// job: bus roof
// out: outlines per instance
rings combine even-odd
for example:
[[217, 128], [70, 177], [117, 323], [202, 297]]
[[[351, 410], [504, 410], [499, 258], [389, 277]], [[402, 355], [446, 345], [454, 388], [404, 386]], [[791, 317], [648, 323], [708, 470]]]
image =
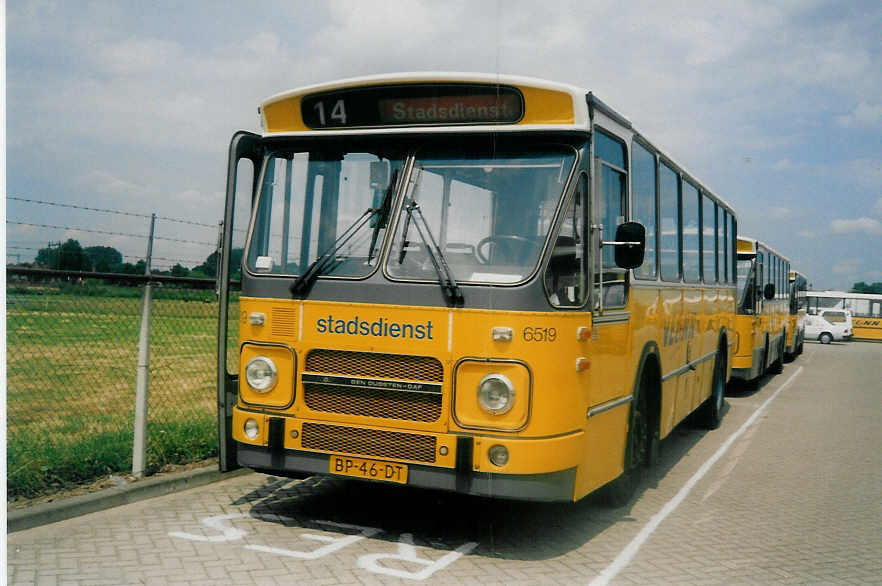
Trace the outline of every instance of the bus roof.
[[834, 297], [848, 299], [863, 299], [882, 300], [882, 294], [862, 293], [855, 293], [832, 290], [826, 290], [822, 291], [808, 291], [807, 294], [812, 297]]
[[744, 236], [737, 236], [737, 254], [756, 254], [759, 246], [761, 246], [787, 262], [791, 262], [789, 258], [781, 254], [765, 243], [756, 239]]
[[[515, 88], [522, 94], [524, 105], [523, 114], [517, 122], [496, 123], [489, 121], [483, 124], [472, 121], [467, 123], [476, 129], [511, 130], [540, 129], [565, 129], [586, 131], [588, 124], [587, 90], [570, 85], [533, 78], [498, 74], [443, 72], [410, 72], [357, 77], [302, 87], [274, 95], [263, 102], [260, 107], [261, 121], [267, 135], [312, 132], [324, 134], [329, 130], [357, 133], [364, 132], [367, 128], [371, 133], [382, 132], [432, 131], [443, 132], [452, 128], [462, 132], [463, 124], [439, 122], [428, 123], [391, 122], [386, 120], [368, 124], [334, 125], [324, 129], [308, 125], [301, 114], [301, 102], [305, 97], [331, 93], [343, 93], [361, 88], [426, 85], [466, 85]], [[419, 98], [405, 98], [417, 105]], [[466, 106], [475, 102], [466, 101]]]

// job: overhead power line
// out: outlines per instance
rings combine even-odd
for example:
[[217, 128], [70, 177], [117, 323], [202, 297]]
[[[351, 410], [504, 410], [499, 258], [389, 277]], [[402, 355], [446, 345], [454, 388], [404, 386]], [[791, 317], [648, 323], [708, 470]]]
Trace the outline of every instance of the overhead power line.
[[[59, 207], [105, 213], [144, 218], [150, 219], [151, 215], [142, 213], [130, 212], [125, 211], [91, 207], [72, 204], [68, 204], [23, 198], [15, 196], [8, 196], [7, 199], [24, 202]], [[215, 228], [218, 226], [204, 223], [162, 216], [157, 216], [157, 219], [173, 222], [209, 228]]]
[[[22, 225], [27, 226], [68, 230], [77, 231], [107, 235], [118, 236], [141, 238], [146, 238], [149, 236], [142, 234], [134, 234], [96, 230], [77, 227], [40, 224], [7, 220], [6, 224]], [[214, 242], [196, 241], [183, 239], [179, 239], [166, 237], [154, 236], [154, 240], [162, 240], [183, 243], [195, 244], [211, 246], [215, 246]]]

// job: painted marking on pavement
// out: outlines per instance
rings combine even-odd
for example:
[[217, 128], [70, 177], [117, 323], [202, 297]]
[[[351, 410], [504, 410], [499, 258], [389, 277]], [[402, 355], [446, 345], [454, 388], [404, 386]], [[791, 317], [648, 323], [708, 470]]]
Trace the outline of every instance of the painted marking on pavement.
[[663, 521], [673, 512], [711, 468], [728, 450], [737, 439], [747, 430], [769, 405], [804, 369], [801, 365], [797, 371], [786, 380], [724, 443], [698, 470], [684, 485], [673, 498], [664, 505], [611, 563], [596, 577], [590, 582], [590, 586], [605, 586], [626, 567], [636, 555], [642, 545], [654, 532]]
[[[373, 573], [420, 581], [424, 580], [472, 551], [478, 546], [478, 542], [469, 542], [435, 560], [419, 557], [411, 533], [405, 533], [400, 536], [397, 553], [380, 553], [363, 555], [357, 558], [357, 566]], [[315, 523], [329, 527], [329, 531], [340, 530], [357, 531], [357, 534], [345, 534], [335, 537], [302, 532], [298, 537], [327, 544], [311, 551], [293, 550], [256, 544], [243, 545], [243, 549], [303, 560], [316, 560], [339, 551], [359, 541], [382, 533], [382, 529], [316, 519]], [[229, 522], [239, 519], [255, 519], [273, 522], [296, 522], [293, 518], [275, 514], [257, 514], [234, 513], [200, 518], [200, 523], [205, 527], [219, 533], [214, 535], [206, 535], [174, 531], [167, 534], [172, 537], [193, 541], [217, 543], [237, 541], [248, 535], [248, 531], [232, 527]], [[381, 560], [394, 560], [424, 566], [418, 571], [410, 571], [387, 567], [381, 564]]]

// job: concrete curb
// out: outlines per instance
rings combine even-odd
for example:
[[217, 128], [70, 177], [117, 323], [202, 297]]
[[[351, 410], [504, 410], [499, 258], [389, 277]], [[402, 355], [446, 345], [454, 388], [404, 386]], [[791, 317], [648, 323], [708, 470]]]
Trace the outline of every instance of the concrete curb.
[[251, 473], [251, 469], [241, 469], [221, 474], [216, 465], [141, 480], [117, 487], [108, 488], [94, 493], [78, 496], [55, 502], [46, 503], [27, 508], [7, 511], [7, 534], [68, 519], [78, 516], [176, 492]]

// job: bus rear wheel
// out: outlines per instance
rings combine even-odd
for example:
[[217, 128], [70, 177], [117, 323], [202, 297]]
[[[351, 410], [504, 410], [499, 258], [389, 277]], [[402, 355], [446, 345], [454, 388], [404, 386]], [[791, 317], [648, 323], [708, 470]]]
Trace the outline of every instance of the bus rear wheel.
[[724, 400], [726, 367], [725, 362], [725, 356], [722, 350], [719, 350], [717, 356], [714, 367], [714, 371], [711, 384], [711, 392], [709, 397], [701, 407], [698, 416], [699, 422], [702, 427], [712, 430], [718, 428], [721, 423]]
[[777, 357], [774, 362], [770, 365], [769, 370], [772, 374], [779, 374], [783, 372], [783, 364], [785, 351], [786, 331], [782, 336], [777, 355]]
[[650, 432], [647, 394], [649, 390], [649, 384], [645, 375], [638, 390], [637, 395], [631, 403], [631, 408], [624, 462], [624, 470], [620, 476], [603, 487], [600, 494], [603, 503], [607, 506], [617, 508], [626, 505], [632, 498], [642, 479], [644, 469], [649, 465], [650, 457], [652, 436]]

